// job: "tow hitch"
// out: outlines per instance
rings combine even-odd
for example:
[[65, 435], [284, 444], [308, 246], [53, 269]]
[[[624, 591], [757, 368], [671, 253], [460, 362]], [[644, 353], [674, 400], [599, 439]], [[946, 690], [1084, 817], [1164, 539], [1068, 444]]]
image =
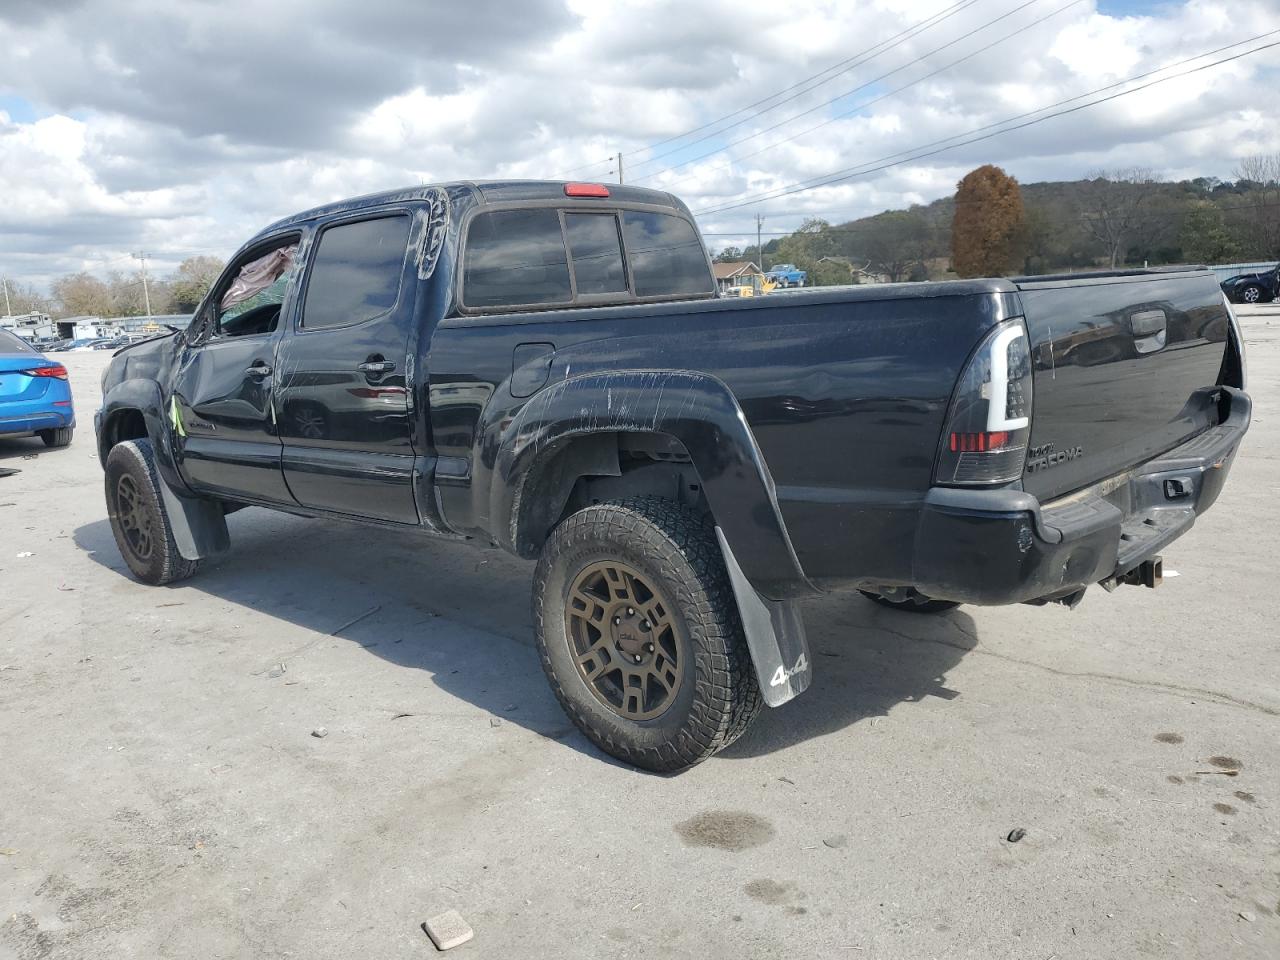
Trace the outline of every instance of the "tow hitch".
[[1113, 591], [1118, 585], [1134, 585], [1152, 588], [1160, 586], [1163, 578], [1162, 557], [1157, 556], [1143, 562], [1139, 565], [1126, 573], [1101, 581], [1100, 585], [1109, 592]]

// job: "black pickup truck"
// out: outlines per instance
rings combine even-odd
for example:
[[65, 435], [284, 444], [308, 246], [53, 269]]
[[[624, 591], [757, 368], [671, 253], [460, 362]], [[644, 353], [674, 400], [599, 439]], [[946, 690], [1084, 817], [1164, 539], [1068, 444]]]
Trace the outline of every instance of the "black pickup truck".
[[1159, 582], [1159, 552], [1217, 498], [1249, 421], [1241, 335], [1214, 279], [1206, 270], [1152, 271], [821, 289], [749, 299], [718, 299], [707, 255], [687, 207], [668, 194], [628, 187], [552, 182], [462, 182], [373, 195], [304, 212], [267, 227], [235, 256], [183, 332], [119, 350], [105, 374], [96, 428], [110, 520], [122, 555], [137, 578], [158, 585], [193, 575], [201, 560], [229, 549], [226, 513], [247, 505], [474, 540], [539, 560], [532, 586], [538, 649], [549, 681], [572, 720], [606, 752], [646, 768], [674, 771], [706, 758], [739, 736], [764, 702], [775, 707], [804, 690], [812, 674], [799, 603], [828, 591], [857, 590], [894, 609], [927, 613], [967, 604], [1077, 603], [1088, 586]]

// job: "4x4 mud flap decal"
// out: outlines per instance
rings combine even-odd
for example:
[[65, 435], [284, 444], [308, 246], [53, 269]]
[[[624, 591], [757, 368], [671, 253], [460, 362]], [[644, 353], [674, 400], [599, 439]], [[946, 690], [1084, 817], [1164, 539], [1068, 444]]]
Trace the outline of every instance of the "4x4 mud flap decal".
[[775, 601], [764, 598], [751, 586], [736, 559], [721, 529], [717, 525], [716, 533], [737, 602], [747, 642], [757, 673], [759, 684], [766, 703], [771, 707], [777, 707], [799, 695], [809, 686], [812, 676], [812, 663], [798, 600]]

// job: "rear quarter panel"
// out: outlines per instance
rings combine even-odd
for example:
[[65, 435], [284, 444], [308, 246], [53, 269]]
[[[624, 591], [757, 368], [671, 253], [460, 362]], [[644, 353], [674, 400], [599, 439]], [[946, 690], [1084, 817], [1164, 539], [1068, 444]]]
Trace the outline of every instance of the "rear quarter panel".
[[[748, 300], [720, 300], [556, 311], [489, 317], [449, 317], [433, 333], [429, 361], [431, 417], [435, 449], [441, 457], [470, 463], [470, 484], [484, 486], [497, 452], [497, 438], [526, 400], [512, 396], [509, 385], [516, 346], [544, 342], [556, 347], [547, 382], [608, 370], [689, 370], [712, 375], [730, 386], [761, 449], [798, 556], [809, 578], [821, 586], [849, 584], [865, 576], [909, 578], [914, 522], [931, 477], [942, 422], [959, 370], [986, 329], [1017, 310], [1007, 284], [996, 281], [973, 284], [931, 284], [858, 290], [854, 288]], [[485, 530], [487, 493], [456, 482], [440, 489], [450, 524]]]

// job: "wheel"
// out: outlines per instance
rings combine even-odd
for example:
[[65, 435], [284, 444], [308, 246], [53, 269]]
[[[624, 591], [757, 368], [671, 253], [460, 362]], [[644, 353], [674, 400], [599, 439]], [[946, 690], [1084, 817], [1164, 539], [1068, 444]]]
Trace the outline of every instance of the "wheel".
[[864, 590], [860, 590], [863, 596], [880, 605], [891, 609], [916, 613], [935, 614], [947, 612], [961, 605], [957, 602], [933, 599], [913, 594], [909, 594], [899, 601], [880, 594]]
[[161, 585], [190, 577], [199, 569], [199, 561], [185, 560], [178, 551], [159, 489], [160, 480], [156, 472], [151, 442], [145, 439], [122, 442], [111, 449], [105, 466], [105, 490], [109, 519], [120, 552], [134, 576], [146, 584]]
[[54, 448], [66, 447], [72, 442], [74, 427], [68, 427], [49, 429], [39, 431], [39, 436], [47, 447]]
[[535, 573], [533, 600], [537, 648], [551, 687], [571, 720], [596, 746], [627, 763], [658, 772], [674, 772], [701, 762], [738, 739], [763, 704], [714, 528], [708, 518], [668, 500], [646, 496], [594, 505], [566, 518], [550, 535]]
[[1250, 304], [1255, 304], [1261, 301], [1262, 295], [1262, 290], [1260, 286], [1256, 285], [1249, 285], [1242, 290], [1241, 295], [1241, 301]]

